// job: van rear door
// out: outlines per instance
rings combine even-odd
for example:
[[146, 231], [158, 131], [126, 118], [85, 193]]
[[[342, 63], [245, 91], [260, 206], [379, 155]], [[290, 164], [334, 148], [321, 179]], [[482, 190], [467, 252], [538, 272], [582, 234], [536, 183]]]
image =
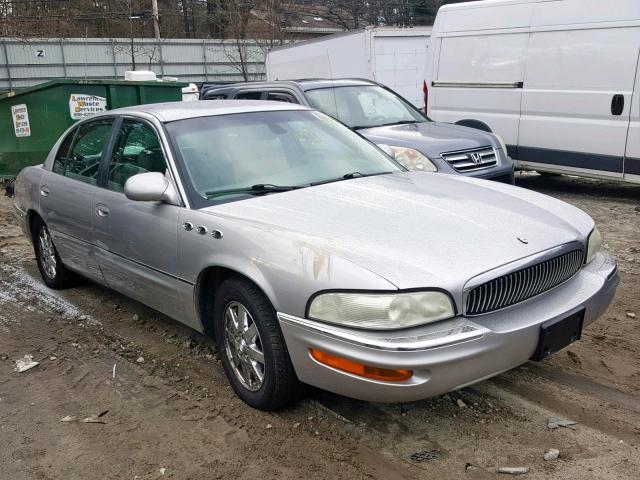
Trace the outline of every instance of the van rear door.
[[423, 106], [423, 80], [425, 76], [426, 59], [429, 39], [427, 31], [424, 35], [406, 35], [406, 28], [398, 31], [393, 30], [388, 33], [383, 30], [371, 31], [373, 79], [390, 88], [419, 108]]
[[603, 176], [622, 177], [625, 149], [640, 42], [640, 27], [603, 28], [600, 24], [543, 27], [545, 32], [532, 27], [525, 69], [519, 137], [518, 154], [519, 165], [540, 170], [582, 173]]

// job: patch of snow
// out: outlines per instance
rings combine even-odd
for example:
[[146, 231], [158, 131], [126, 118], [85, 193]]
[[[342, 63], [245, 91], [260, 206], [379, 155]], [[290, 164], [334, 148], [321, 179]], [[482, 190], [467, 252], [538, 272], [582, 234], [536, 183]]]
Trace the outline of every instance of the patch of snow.
[[41, 280], [33, 278], [28, 272], [21, 267], [9, 265], [0, 265], [0, 271], [9, 275], [9, 279], [0, 285], [0, 304], [8, 302], [16, 303], [26, 310], [31, 312], [39, 310], [34, 306], [38, 304], [43, 306], [48, 310], [58, 313], [64, 317], [70, 319], [80, 319], [89, 323], [100, 324], [95, 320], [93, 320], [89, 315], [83, 314], [79, 308], [54, 290], [50, 289], [43, 284]]

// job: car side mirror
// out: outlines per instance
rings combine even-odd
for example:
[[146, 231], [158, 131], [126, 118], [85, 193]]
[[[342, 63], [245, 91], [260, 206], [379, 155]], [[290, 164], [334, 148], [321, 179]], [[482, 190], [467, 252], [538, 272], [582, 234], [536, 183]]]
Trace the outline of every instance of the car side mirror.
[[127, 198], [134, 201], [153, 201], [162, 202], [173, 205], [179, 205], [180, 203], [178, 194], [174, 186], [163, 173], [155, 172], [147, 172], [131, 176], [126, 182], [124, 186], [124, 192]]

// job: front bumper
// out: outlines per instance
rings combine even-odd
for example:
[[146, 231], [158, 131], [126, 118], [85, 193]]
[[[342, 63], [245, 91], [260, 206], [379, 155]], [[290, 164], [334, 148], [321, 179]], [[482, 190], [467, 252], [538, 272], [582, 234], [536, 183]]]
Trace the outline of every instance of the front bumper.
[[507, 165], [501, 165], [498, 167], [491, 168], [484, 172], [481, 170], [476, 173], [478, 174], [470, 175], [471, 177], [497, 181], [513, 185], [515, 182], [514, 169], [513, 165], [505, 164]]
[[[595, 259], [569, 281], [554, 289], [522, 303], [496, 312], [476, 317], [460, 316], [450, 320], [401, 331], [367, 331], [343, 328], [279, 313], [278, 318], [295, 371], [300, 381], [339, 394], [363, 400], [385, 402], [413, 401], [441, 394], [467, 386], [498, 374], [528, 361], [536, 350], [542, 322], [562, 318], [585, 308], [584, 327], [603, 314], [612, 300], [619, 281], [615, 263], [609, 256], [598, 254]], [[413, 377], [404, 382], [392, 383], [370, 380], [334, 369], [318, 362], [309, 355], [310, 347], [367, 365], [391, 369], [407, 369], [415, 371]]]

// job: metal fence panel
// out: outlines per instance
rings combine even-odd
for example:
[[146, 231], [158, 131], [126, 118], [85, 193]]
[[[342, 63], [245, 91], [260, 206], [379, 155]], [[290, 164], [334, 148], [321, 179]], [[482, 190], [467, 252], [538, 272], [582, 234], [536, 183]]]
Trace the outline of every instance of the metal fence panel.
[[59, 43], [44, 41], [21, 41], [8, 44], [8, 60], [10, 65], [28, 65], [55, 64], [60, 64], [63, 62], [61, 49]]
[[111, 53], [111, 44], [102, 42], [98, 43], [90, 42], [72, 42], [66, 41], [62, 44], [64, 51], [66, 63], [73, 64], [99, 63], [113, 64], [113, 59]]
[[[57, 78], [84, 78], [123, 79], [125, 71], [132, 69], [131, 39], [98, 39], [92, 38], [44, 39], [22, 39], [0, 38], [0, 92], [33, 85]], [[251, 81], [265, 78], [264, 63], [266, 48], [254, 41], [177, 39], [158, 40], [145, 38], [133, 40], [133, 51], [137, 69], [150, 69], [160, 76], [178, 77], [182, 81], [199, 82], [221, 80], [229, 81], [244, 80], [243, 69]]]

